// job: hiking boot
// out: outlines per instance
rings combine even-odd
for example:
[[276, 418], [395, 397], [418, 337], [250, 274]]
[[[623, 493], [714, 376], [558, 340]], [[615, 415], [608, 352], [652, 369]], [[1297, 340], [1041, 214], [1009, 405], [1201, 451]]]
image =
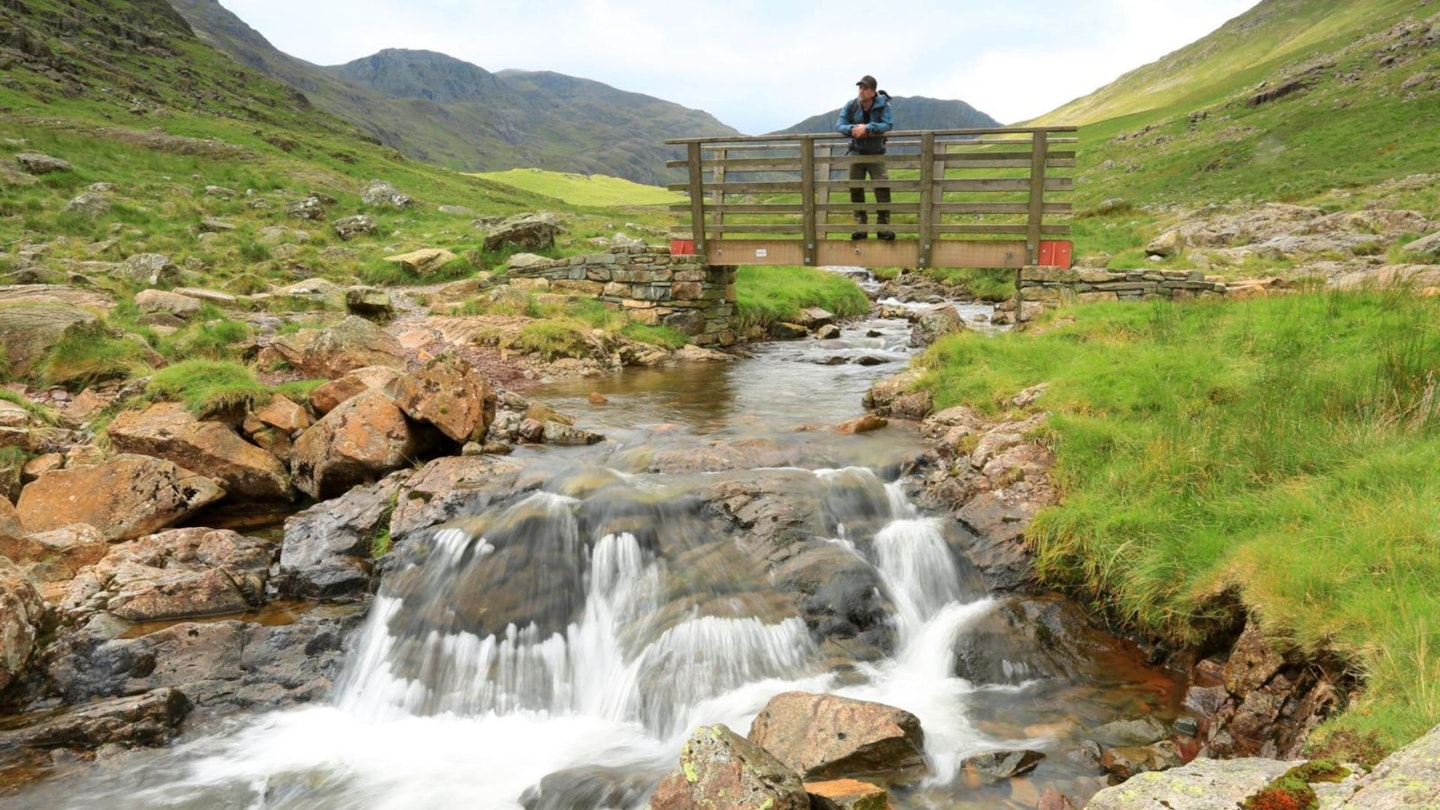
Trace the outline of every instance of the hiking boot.
[[868, 234], [863, 231], [856, 231], [851, 234], [851, 240], [865, 240], [868, 238]]
[[886, 241], [894, 241], [896, 237], [894, 232], [887, 230], [880, 230], [877, 234], [878, 239]]

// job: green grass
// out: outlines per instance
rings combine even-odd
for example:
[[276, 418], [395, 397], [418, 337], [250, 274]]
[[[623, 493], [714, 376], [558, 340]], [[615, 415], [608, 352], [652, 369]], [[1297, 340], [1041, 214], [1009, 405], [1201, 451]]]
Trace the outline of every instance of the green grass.
[[684, 203], [687, 199], [685, 195], [658, 187], [645, 185], [618, 178], [601, 175], [587, 175], [549, 171], [533, 168], [523, 168], [495, 172], [473, 173], [473, 176], [529, 193], [541, 195], [576, 206], [614, 208], [670, 205]]
[[259, 382], [248, 367], [235, 362], [208, 360], [190, 360], [170, 366], [155, 373], [149, 380], [146, 393], [151, 399], [182, 402], [197, 416], [202, 417], [223, 413], [238, 407], [253, 407], [269, 401], [275, 390]]
[[1071, 310], [1077, 320], [1037, 335], [946, 337], [925, 356], [926, 381], [940, 408], [963, 401], [997, 413], [1016, 392], [1041, 381], [1053, 383], [1041, 403], [1050, 414], [1045, 439], [1057, 453], [1056, 475], [1064, 503], [1041, 514], [1029, 530], [1041, 578], [1093, 598], [1119, 622], [1181, 643], [1198, 644], [1224, 628], [1238, 599], [1272, 632], [1307, 650], [1336, 649], [1369, 677], [1367, 691], [1335, 724], [1377, 734], [1392, 748], [1440, 722], [1440, 652], [1429, 640], [1440, 618], [1440, 379], [1440, 302], [1372, 291], [1302, 295], [1229, 304], [1092, 305]]
[[42, 385], [61, 386], [77, 390], [99, 381], [133, 376], [149, 368], [151, 353], [145, 343], [137, 337], [119, 336], [101, 324], [97, 323], [89, 326], [72, 329], [48, 350], [32, 371], [33, 381]]
[[806, 307], [820, 307], [839, 317], [852, 317], [868, 311], [869, 303], [863, 291], [851, 279], [814, 268], [741, 266], [738, 272], [736, 284], [737, 319], [743, 329], [764, 328], [773, 323], [795, 320]]

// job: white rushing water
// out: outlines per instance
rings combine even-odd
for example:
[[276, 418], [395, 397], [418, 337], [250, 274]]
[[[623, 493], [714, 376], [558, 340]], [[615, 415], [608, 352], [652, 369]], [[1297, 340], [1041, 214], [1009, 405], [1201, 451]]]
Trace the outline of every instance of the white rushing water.
[[[950, 781], [964, 753], [997, 747], [969, 724], [963, 707], [972, 685], [954, 676], [954, 644], [968, 624], [994, 607], [987, 597], [962, 592], [956, 566], [936, 520], [918, 517], [897, 490], [873, 481], [874, 494], [892, 514], [867, 551], [893, 602], [899, 649], [893, 659], [859, 668], [864, 681], [838, 687], [833, 676], [819, 670], [815, 647], [799, 617], [768, 624], [757, 618], [682, 615], [659, 621], [664, 578], [676, 575], [628, 533], [605, 534], [589, 545], [583, 612], [563, 631], [547, 635], [512, 625], [495, 635], [435, 631], [400, 639], [391, 631], [421, 606], [381, 592], [361, 632], [333, 704], [259, 716], [226, 733], [185, 744], [173, 755], [183, 774], [155, 777], [122, 799], [104, 799], [113, 808], [141, 807], [328, 808], [519, 808], [521, 795], [548, 774], [573, 768], [629, 774], [647, 786], [675, 765], [682, 742], [697, 725], [723, 723], [743, 734], [768, 699], [785, 690], [825, 691], [899, 706], [921, 717], [936, 782]], [[487, 565], [497, 555], [488, 539], [451, 529], [437, 534], [428, 566]], [[548, 530], [575, 531], [574, 500], [547, 495]], [[865, 473], [825, 471], [817, 477], [851, 485]], [[70, 807], [89, 807], [96, 798], [76, 794]]]

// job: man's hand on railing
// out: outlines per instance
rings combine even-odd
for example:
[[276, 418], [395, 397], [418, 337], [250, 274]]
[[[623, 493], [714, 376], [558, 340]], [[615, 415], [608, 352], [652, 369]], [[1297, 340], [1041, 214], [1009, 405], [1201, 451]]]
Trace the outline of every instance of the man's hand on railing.
[[851, 137], [858, 138], [862, 138], [866, 136], [867, 126], [862, 123], [854, 126], [851, 131]]

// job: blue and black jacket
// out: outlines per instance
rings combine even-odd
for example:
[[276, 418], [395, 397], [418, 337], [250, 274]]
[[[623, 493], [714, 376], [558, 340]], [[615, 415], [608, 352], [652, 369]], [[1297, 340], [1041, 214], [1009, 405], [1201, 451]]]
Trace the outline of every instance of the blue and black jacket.
[[841, 135], [848, 135], [854, 126], [862, 123], [867, 125], [867, 137], [858, 139], [851, 138], [849, 147], [851, 153], [862, 154], [884, 154], [886, 145], [884, 134], [892, 130], [892, 115], [889, 106], [890, 95], [879, 90], [869, 112], [863, 109], [858, 98], [852, 98], [841, 110], [834, 129]]

